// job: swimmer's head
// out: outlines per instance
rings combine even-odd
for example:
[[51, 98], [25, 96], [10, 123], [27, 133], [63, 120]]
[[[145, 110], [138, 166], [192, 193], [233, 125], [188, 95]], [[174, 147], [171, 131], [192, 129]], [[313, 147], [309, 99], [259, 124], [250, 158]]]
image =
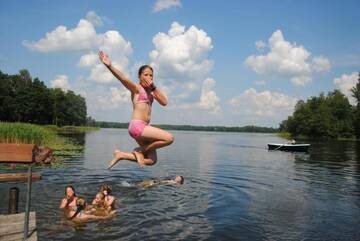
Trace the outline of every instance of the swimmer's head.
[[76, 205], [79, 207], [85, 207], [86, 205], [86, 201], [83, 197], [79, 197], [76, 202]]
[[184, 182], [184, 177], [179, 175], [177, 176], [176, 176], [174, 180], [179, 184], [181, 184], [181, 186]]
[[66, 186], [65, 191], [65, 195], [70, 198], [70, 197], [75, 196], [76, 196], [75, 191], [73, 187], [69, 185], [70, 186]]
[[103, 193], [105, 196], [110, 195], [112, 191], [112, 188], [108, 185], [103, 185], [101, 186], [99, 191]]
[[103, 202], [105, 198], [105, 196], [103, 192], [98, 192], [95, 197], [95, 202], [98, 204], [104, 203]]

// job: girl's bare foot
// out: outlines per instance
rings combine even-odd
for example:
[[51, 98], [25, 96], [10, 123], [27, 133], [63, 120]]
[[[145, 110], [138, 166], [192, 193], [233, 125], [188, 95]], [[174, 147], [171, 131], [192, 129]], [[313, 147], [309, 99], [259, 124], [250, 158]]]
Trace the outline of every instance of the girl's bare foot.
[[144, 155], [142, 152], [141, 148], [135, 148], [133, 152], [140, 167], [144, 167], [145, 166]]
[[108, 169], [111, 169], [116, 163], [117, 165], [117, 162], [123, 159], [124, 159], [124, 157], [123, 153], [119, 150], [115, 150], [114, 153], [114, 157], [110, 162], [109, 167], [108, 165]]

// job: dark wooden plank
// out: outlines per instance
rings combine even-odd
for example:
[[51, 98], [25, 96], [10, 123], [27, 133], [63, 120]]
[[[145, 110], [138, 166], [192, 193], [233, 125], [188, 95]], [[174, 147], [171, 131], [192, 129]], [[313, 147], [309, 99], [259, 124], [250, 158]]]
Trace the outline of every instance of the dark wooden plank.
[[[28, 173], [27, 172], [25, 173], [4, 173], [0, 174], [0, 182], [5, 182], [18, 181], [22, 181], [26, 182], [28, 177]], [[41, 178], [41, 174], [39, 173], [32, 173], [32, 180], [35, 181], [40, 180]]]
[[29, 163], [33, 161], [33, 151], [35, 146], [32, 144], [26, 144], [6, 143], [0, 143], [0, 162], [24, 162]]

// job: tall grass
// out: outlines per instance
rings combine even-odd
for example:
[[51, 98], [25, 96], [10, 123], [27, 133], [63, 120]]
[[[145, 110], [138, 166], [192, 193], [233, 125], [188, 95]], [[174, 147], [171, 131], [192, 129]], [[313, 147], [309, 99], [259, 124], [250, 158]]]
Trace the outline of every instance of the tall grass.
[[55, 142], [56, 136], [55, 132], [38, 125], [29, 124], [23, 123], [14, 123], [0, 122], [0, 142], [11, 143], [19, 143], [34, 144], [39, 146], [42, 145], [48, 145]]

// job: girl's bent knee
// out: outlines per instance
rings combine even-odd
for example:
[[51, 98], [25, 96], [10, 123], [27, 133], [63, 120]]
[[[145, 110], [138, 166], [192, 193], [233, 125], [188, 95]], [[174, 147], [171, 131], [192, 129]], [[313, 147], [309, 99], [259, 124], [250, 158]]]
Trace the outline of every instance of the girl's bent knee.
[[172, 134], [169, 134], [167, 138], [166, 137], [166, 141], [169, 145], [172, 144], [174, 142], [174, 138]]
[[157, 161], [156, 160], [152, 160], [148, 162], [147, 165], [151, 166], [155, 165]]

